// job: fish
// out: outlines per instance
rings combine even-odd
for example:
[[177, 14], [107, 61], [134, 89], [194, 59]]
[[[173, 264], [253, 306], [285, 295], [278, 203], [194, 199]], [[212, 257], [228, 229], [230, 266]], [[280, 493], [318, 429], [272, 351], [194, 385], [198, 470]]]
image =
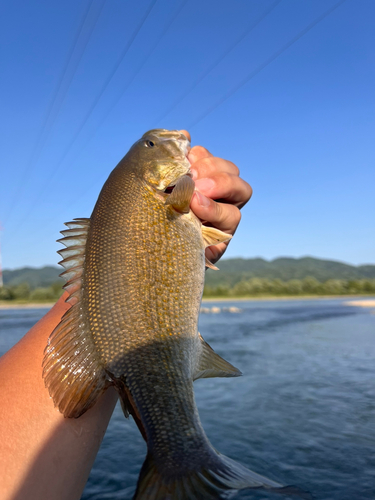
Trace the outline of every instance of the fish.
[[206, 267], [215, 267], [205, 256], [205, 247], [230, 240], [231, 236], [215, 228], [203, 225], [189, 207], [195, 188], [188, 157], [191, 146], [186, 136], [178, 131], [155, 129], [147, 132], [138, 140], [110, 174], [102, 189], [90, 218], [78, 218], [68, 222], [59, 241], [66, 247], [59, 251], [65, 271], [61, 275], [66, 281], [64, 288], [69, 295], [66, 301], [71, 305], [49, 338], [43, 361], [43, 379], [56, 407], [66, 418], [78, 418], [94, 405], [108, 387], [114, 386], [118, 392], [125, 416], [132, 415], [147, 444], [147, 456], [141, 469], [134, 500], [201, 499], [227, 499], [241, 489], [262, 488], [286, 494], [300, 493], [293, 487], [284, 487], [279, 483], [256, 473], [216, 451], [210, 443], [201, 424], [194, 397], [193, 383], [196, 379], [214, 377], [238, 377], [241, 372], [217, 354], [198, 332], [198, 321]]

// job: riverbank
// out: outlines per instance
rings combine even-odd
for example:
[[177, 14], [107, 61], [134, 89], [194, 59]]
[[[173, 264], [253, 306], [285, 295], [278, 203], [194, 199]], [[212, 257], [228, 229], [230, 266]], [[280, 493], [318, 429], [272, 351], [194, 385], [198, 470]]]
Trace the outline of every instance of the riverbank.
[[367, 300], [359, 300], [349, 301], [344, 303], [345, 305], [361, 307], [374, 307], [375, 309], [375, 299], [369, 299]]
[[[338, 295], [340, 296], [326, 295], [319, 296], [315, 295], [308, 296], [272, 296], [250, 297], [217, 297], [203, 298], [202, 303], [223, 302], [229, 302], [258, 301], [260, 302], [265, 301], [280, 301], [313, 300], [318, 300], [341, 299], [344, 301], [344, 305], [363, 307], [375, 307], [375, 299], [365, 295]], [[14, 302], [0, 301], [0, 310], [13, 309], [37, 309], [46, 308], [50, 309], [55, 303], [41, 303]], [[353, 299], [348, 301], [347, 299]]]
[[[373, 298], [374, 294], [369, 295], [299, 295], [291, 296], [287, 295], [285, 296], [267, 295], [255, 297], [205, 297], [202, 299], [202, 303], [219, 302], [229, 302], [252, 301], [283, 301], [318, 300], [341, 299], [345, 300], [350, 299], [354, 300], [350, 302], [356, 302], [357, 297], [361, 301], [366, 301], [368, 297], [370, 301]], [[346, 303], [348, 305], [354, 305], [350, 304]]]
[[12, 309], [37, 309], [46, 308], [50, 309], [55, 303], [24, 303], [26, 302], [21, 303], [7, 302], [3, 301], [5, 302], [0, 302], [0, 308], [1, 310]]

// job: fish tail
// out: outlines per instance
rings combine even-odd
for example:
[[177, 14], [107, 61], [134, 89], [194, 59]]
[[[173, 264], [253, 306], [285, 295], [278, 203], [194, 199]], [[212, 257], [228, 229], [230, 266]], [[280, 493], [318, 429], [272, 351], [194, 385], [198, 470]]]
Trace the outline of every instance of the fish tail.
[[142, 468], [133, 500], [215, 500], [231, 498], [238, 490], [247, 489], [264, 489], [284, 495], [294, 495], [306, 500], [313, 500], [311, 494], [293, 486], [284, 486], [252, 471], [231, 459], [218, 453], [215, 462], [216, 467], [211, 465], [192, 471], [176, 475], [169, 473], [161, 473], [158, 469], [157, 464], [149, 451]]

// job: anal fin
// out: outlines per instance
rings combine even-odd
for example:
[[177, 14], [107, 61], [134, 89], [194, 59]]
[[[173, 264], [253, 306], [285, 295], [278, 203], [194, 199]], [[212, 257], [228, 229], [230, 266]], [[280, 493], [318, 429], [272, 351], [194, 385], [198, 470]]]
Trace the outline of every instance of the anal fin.
[[203, 337], [199, 333], [201, 344], [201, 351], [199, 359], [195, 369], [194, 380], [201, 378], [222, 377], [234, 377], [242, 375], [242, 372], [225, 360], [214, 351], [209, 344], [204, 341]]
[[147, 443], [147, 438], [146, 431], [143, 424], [139, 413], [130, 391], [127, 386], [125, 381], [122, 378], [114, 380], [115, 387], [119, 394], [121, 406], [124, 414], [127, 419], [131, 414], [143, 438]]

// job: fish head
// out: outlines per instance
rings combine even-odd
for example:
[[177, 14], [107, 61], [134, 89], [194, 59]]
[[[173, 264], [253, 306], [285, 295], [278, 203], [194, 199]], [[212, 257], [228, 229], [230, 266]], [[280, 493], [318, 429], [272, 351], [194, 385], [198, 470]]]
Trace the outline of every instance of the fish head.
[[178, 179], [185, 175], [190, 173], [190, 163], [187, 156], [191, 148], [190, 142], [186, 136], [179, 131], [175, 130], [171, 131], [163, 129], [154, 129], [145, 133], [140, 140], [135, 143], [130, 151], [137, 159], [137, 175], [140, 175], [147, 183], [151, 187], [156, 190], [161, 192], [175, 185]]

